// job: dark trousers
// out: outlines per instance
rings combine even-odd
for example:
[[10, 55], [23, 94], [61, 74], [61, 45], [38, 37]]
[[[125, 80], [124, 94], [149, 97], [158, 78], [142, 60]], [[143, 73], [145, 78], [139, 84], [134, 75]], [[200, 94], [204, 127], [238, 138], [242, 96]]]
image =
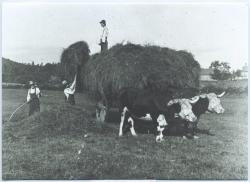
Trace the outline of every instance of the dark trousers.
[[36, 112], [40, 112], [40, 102], [38, 98], [33, 98], [29, 103], [29, 116], [35, 113]]
[[108, 48], [108, 42], [106, 40], [105, 42], [101, 42], [100, 44], [101, 48], [101, 52], [103, 52], [107, 50]]
[[68, 100], [65, 95], [65, 102], [66, 102], [72, 105], [75, 105], [75, 101], [74, 96], [73, 94], [69, 94]]

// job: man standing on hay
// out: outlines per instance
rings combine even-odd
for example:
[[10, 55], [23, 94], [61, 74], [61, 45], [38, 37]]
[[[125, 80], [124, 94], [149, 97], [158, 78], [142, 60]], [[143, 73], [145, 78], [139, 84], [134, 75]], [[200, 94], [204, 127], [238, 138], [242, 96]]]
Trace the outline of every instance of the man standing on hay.
[[38, 85], [35, 85], [33, 81], [29, 81], [30, 89], [28, 90], [27, 99], [27, 103], [29, 103], [29, 116], [36, 112], [40, 112], [40, 103], [39, 99], [41, 95], [40, 90], [37, 86]]
[[102, 28], [103, 28], [102, 31], [100, 39], [100, 43], [99, 44], [101, 47], [101, 52], [103, 52], [107, 50], [108, 48], [108, 40], [107, 42], [108, 34], [108, 29], [106, 25], [106, 21], [104, 20], [103, 20], [98, 23], [100, 23]]
[[65, 102], [72, 104], [70, 105], [75, 105], [74, 92], [75, 94], [76, 84], [76, 76], [77, 76], [76, 74], [74, 80], [72, 84], [67, 84], [69, 83], [65, 80], [64, 79], [62, 83], [65, 87], [64, 91], [65, 97]]

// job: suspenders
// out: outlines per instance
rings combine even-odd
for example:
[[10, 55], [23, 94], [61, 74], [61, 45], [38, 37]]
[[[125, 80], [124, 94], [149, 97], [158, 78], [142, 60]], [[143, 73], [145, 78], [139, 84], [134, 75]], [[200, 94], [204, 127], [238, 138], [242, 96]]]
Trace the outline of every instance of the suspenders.
[[[34, 88], [35, 90], [35, 92], [33, 93], [30, 93], [30, 97], [33, 99], [35, 97], [37, 97], [38, 98], [36, 94], [36, 87]], [[31, 92], [31, 88], [30, 87], [30, 92]]]

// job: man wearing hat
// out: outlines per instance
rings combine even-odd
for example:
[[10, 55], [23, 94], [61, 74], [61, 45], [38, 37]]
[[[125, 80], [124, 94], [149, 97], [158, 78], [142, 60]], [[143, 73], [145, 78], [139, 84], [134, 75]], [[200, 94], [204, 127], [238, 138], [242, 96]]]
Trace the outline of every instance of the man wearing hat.
[[39, 99], [41, 95], [40, 90], [34, 83], [33, 81], [29, 81], [30, 89], [28, 91], [27, 97], [27, 101], [29, 104], [29, 116], [33, 114], [35, 112], [40, 112], [40, 103]]
[[71, 104], [71, 105], [75, 105], [75, 101], [74, 96], [76, 85], [76, 74], [74, 80], [72, 84], [67, 84], [69, 83], [65, 80], [62, 81], [62, 83], [64, 87], [65, 102], [67, 102]]
[[99, 45], [101, 46], [101, 52], [102, 52], [108, 49], [108, 40], [107, 42], [108, 34], [108, 29], [106, 25], [106, 21], [104, 20], [102, 20], [98, 23], [100, 23], [102, 28], [102, 32], [100, 37], [100, 41]]

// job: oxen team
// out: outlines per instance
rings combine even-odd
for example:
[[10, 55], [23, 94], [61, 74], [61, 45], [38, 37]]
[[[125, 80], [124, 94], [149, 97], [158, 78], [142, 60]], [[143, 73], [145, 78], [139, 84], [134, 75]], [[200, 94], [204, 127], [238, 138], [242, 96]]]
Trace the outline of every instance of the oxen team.
[[197, 124], [201, 115], [207, 112], [215, 113], [219, 114], [225, 112], [220, 102], [220, 98], [226, 93], [224, 92], [219, 95], [214, 94], [216, 93], [203, 94], [199, 94], [195, 96], [189, 98], [182, 94], [181, 98], [174, 98], [175, 92], [160, 92], [148, 90], [143, 90], [132, 88], [126, 88], [121, 90], [119, 97], [120, 104], [119, 109], [121, 115], [121, 119], [119, 131], [119, 136], [121, 136], [130, 129], [132, 136], [137, 136], [136, 131], [143, 129], [148, 132], [153, 132], [156, 136], [156, 141], [160, 143], [163, 139], [163, 136], [168, 134], [169, 128], [177, 123], [183, 123], [183, 138], [198, 138], [196, 135], [197, 128]]

